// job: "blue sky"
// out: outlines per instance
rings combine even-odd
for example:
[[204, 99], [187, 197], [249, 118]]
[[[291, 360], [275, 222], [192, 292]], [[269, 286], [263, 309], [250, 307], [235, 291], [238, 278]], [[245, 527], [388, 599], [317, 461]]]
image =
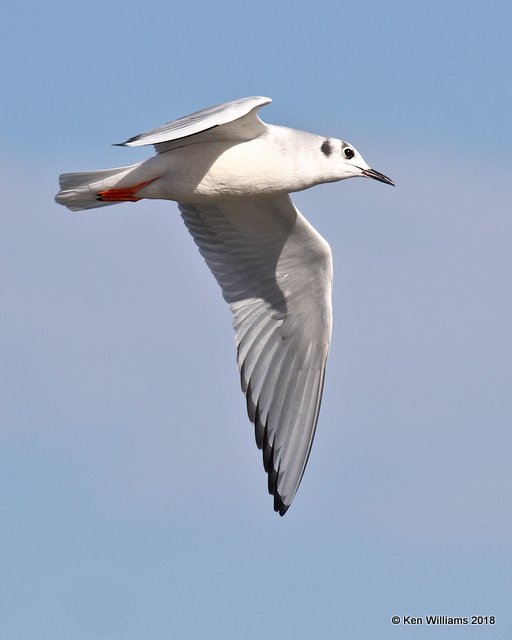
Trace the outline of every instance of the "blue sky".
[[[0, 240], [1, 339], [0, 490], [1, 506], [0, 634], [2, 638], [121, 640], [179, 638], [380, 638], [509, 638], [511, 631], [511, 404], [512, 359], [510, 117], [512, 111], [510, 5], [504, 2], [357, 3], [337, 2], [182, 3], [48, 2], [13, 4], [0, 25], [2, 92], [2, 233]], [[396, 190], [363, 179], [321, 186], [293, 197], [298, 206], [331, 244], [335, 262], [335, 326], [317, 438], [300, 491], [284, 519], [275, 515], [237, 379], [229, 311], [171, 202], [143, 202], [72, 215], [53, 202], [59, 172], [127, 165], [145, 157], [150, 150], [113, 148], [110, 144], [202, 107], [247, 95], [268, 95], [275, 101], [261, 113], [266, 121], [348, 139], [371, 165], [397, 181]], [[391, 625], [392, 615], [497, 616], [493, 627], [415, 628]]]

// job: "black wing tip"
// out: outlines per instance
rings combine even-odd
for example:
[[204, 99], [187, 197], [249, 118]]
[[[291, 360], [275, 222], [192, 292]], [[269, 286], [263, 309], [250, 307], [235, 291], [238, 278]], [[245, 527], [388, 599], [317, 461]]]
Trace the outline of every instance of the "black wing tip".
[[274, 511], [279, 514], [279, 516], [283, 517], [286, 513], [290, 506], [291, 505], [288, 505], [284, 504], [281, 498], [278, 494], [274, 494]]
[[[263, 450], [263, 464], [265, 472], [268, 474], [268, 493], [274, 497], [274, 511], [278, 513], [281, 517], [285, 515], [291, 504], [285, 504], [277, 489], [277, 485], [280, 471], [280, 466], [276, 469], [274, 465], [274, 446], [269, 442], [268, 433], [268, 426], [261, 423], [257, 404], [254, 410], [254, 418], [256, 441], [258, 448]], [[247, 399], [249, 407], [250, 394], [247, 394]]]
[[269, 461], [268, 462], [268, 469], [266, 469], [268, 476], [268, 490], [270, 495], [273, 495], [274, 499], [274, 511], [278, 513], [280, 516], [284, 516], [291, 504], [285, 504], [282, 497], [279, 493], [277, 487], [280, 470], [280, 466], [275, 470], [273, 457], [274, 449], [272, 448]]
[[140, 139], [140, 137], [142, 136], [138, 135], [128, 139], [121, 143], [112, 143], [111, 147], [112, 146], [118, 146], [122, 147], [125, 146], [129, 146], [129, 144], [135, 142]]

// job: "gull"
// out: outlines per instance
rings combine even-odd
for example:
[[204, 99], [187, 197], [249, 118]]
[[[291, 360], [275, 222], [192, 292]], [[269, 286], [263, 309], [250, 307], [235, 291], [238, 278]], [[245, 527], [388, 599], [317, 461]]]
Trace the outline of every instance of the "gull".
[[238, 369], [250, 419], [255, 428], [256, 444], [262, 451], [269, 492], [274, 498], [274, 510], [283, 516], [289, 508], [303, 477], [317, 426], [332, 328], [332, 255], [329, 245], [293, 204], [289, 194], [318, 184], [365, 176], [393, 186], [393, 180], [370, 168], [356, 149], [348, 142], [281, 126], [264, 124], [258, 115], [260, 108], [272, 101], [266, 97], [247, 97], [195, 112], [150, 131], [132, 137], [117, 146], [135, 147], [154, 144], [156, 155], [138, 164], [112, 169], [61, 175], [56, 201], [74, 211], [148, 199], [176, 200], [187, 228], [219, 285], [233, 315]]

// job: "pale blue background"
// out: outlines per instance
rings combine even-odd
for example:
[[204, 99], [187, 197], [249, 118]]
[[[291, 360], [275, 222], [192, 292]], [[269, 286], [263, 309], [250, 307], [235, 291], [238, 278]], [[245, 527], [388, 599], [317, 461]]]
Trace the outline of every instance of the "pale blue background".
[[[7, 640], [261, 639], [511, 638], [511, 595], [512, 238], [511, 3], [432, 0], [428, 2], [209, 2], [17, 1], [3, 13], [1, 25], [1, 283], [0, 638]], [[373, 167], [396, 179], [397, 189], [364, 179], [323, 186], [295, 196], [296, 203], [331, 244], [335, 261], [335, 327], [317, 439], [301, 489], [285, 519], [275, 516], [237, 380], [229, 312], [171, 202], [143, 202], [74, 215], [53, 203], [58, 173], [130, 164], [152, 152], [108, 145], [205, 106], [247, 95], [269, 95], [275, 102], [262, 113], [266, 120], [350, 140]], [[496, 615], [495, 627], [409, 628], [390, 624], [391, 615]]]

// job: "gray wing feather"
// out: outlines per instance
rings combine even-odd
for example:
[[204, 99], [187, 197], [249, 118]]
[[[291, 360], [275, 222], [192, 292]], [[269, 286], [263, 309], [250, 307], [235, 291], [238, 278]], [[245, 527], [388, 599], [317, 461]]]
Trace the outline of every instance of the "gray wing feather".
[[271, 99], [264, 97], [248, 97], [211, 107], [170, 122], [156, 129], [134, 136], [117, 146], [132, 146], [155, 145], [156, 152], [161, 153], [176, 147], [212, 139], [221, 140], [250, 140], [262, 134], [267, 128], [258, 117], [257, 113], [262, 106], [270, 103]]
[[254, 423], [257, 446], [263, 450], [263, 462], [268, 475], [268, 490], [274, 497], [274, 507], [282, 516], [291, 504], [304, 472], [312, 444], [319, 412], [332, 325], [331, 312], [332, 260], [329, 245], [297, 210], [287, 195], [277, 197], [229, 201], [213, 205], [179, 203], [182, 216], [200, 251], [218, 282], [233, 314], [238, 365], [250, 420]]

